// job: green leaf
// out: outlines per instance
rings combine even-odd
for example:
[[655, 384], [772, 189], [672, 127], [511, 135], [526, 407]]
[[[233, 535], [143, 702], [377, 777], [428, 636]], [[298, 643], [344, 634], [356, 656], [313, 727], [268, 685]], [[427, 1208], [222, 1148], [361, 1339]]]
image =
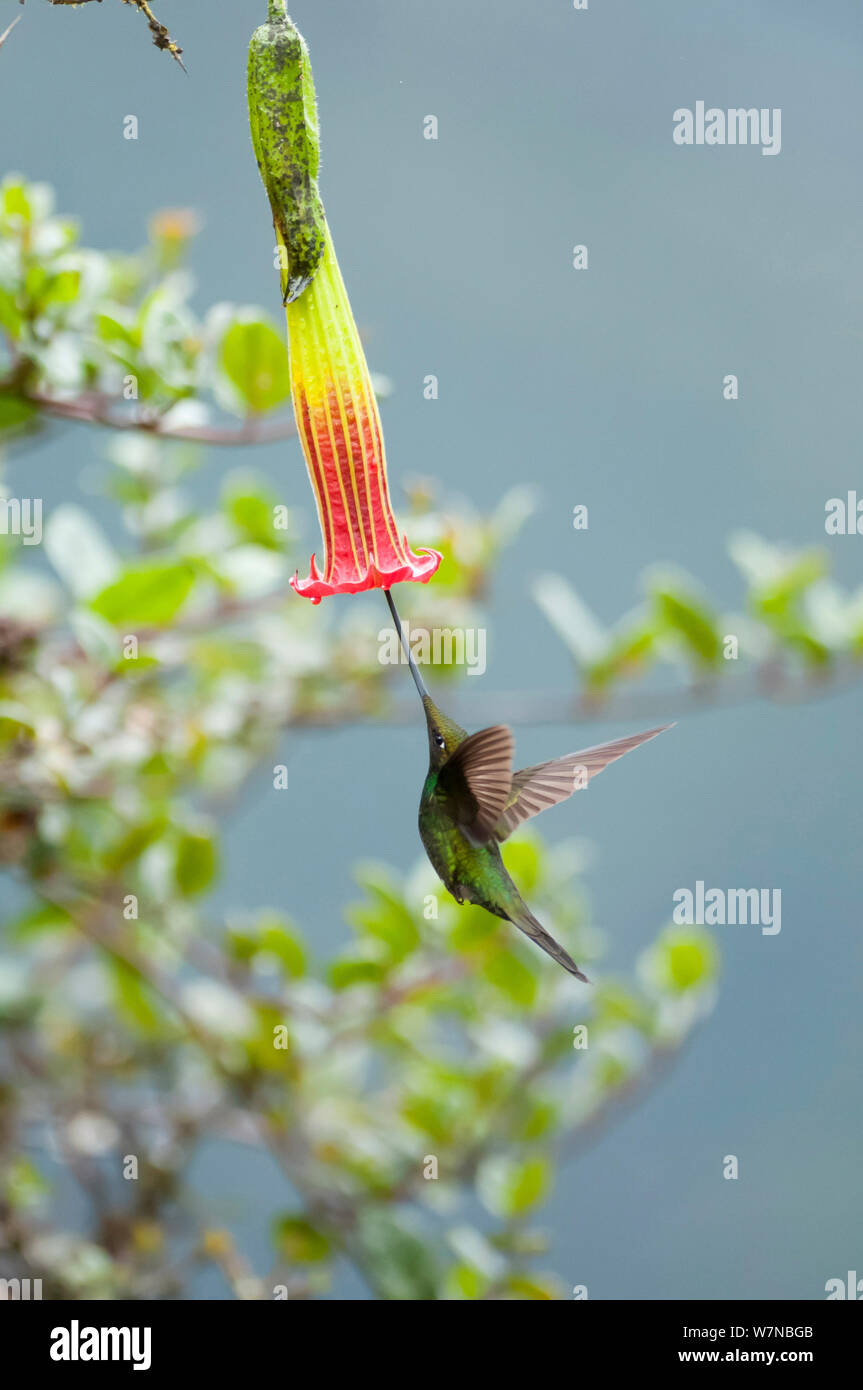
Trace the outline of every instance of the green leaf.
[[511, 1178], [507, 1198], [507, 1215], [520, 1216], [540, 1202], [547, 1192], [550, 1180], [550, 1164], [543, 1158], [534, 1158], [526, 1161], [516, 1169]]
[[202, 831], [185, 831], [180, 835], [177, 845], [175, 868], [176, 882], [183, 895], [187, 897], [199, 895], [210, 887], [217, 873], [218, 859], [216, 843], [209, 833]]
[[5, 395], [0, 395], [0, 433], [11, 432], [22, 429], [32, 422], [34, 418], [38, 413], [36, 407], [25, 400], [15, 396]]
[[446, 1299], [451, 1301], [474, 1300], [481, 1299], [489, 1286], [489, 1281], [480, 1271], [468, 1264], [456, 1264], [447, 1272], [444, 1289]]
[[517, 1137], [523, 1140], [535, 1141], [543, 1137], [553, 1130], [558, 1118], [558, 1106], [550, 1100], [527, 1094], [523, 1100], [523, 1113], [518, 1118], [515, 1129]]
[[229, 494], [226, 500], [226, 512], [237, 529], [246, 539], [270, 549], [281, 549], [279, 536], [274, 527], [273, 505], [269, 499], [257, 494], [246, 492]]
[[515, 1299], [532, 1301], [549, 1300], [556, 1301], [561, 1298], [560, 1291], [555, 1281], [551, 1277], [545, 1278], [539, 1276], [517, 1273], [508, 1277], [506, 1283], [507, 1290]]
[[383, 943], [392, 962], [397, 964], [417, 948], [420, 938], [419, 930], [397, 887], [393, 884], [387, 871], [376, 865], [360, 866], [356, 875], [372, 901], [348, 908], [347, 919], [361, 932]]
[[599, 661], [608, 644], [607, 636], [598, 620], [567, 581], [558, 574], [546, 574], [538, 577], [531, 588], [534, 600], [573, 655], [579, 666], [588, 667]]
[[516, 1004], [523, 1008], [530, 1008], [535, 1001], [538, 987], [537, 979], [530, 969], [512, 952], [507, 950], [500, 950], [491, 955], [483, 962], [482, 973], [487, 980]]
[[654, 650], [656, 635], [653, 623], [642, 620], [638, 620], [619, 633], [613, 634], [605, 654], [585, 671], [586, 683], [593, 692], [601, 692], [621, 678], [632, 678], [640, 674], [648, 666]]
[[102, 529], [87, 511], [74, 504], [66, 503], [52, 509], [44, 528], [44, 548], [51, 564], [66, 586], [80, 599], [90, 599], [108, 586], [114, 584], [120, 567], [119, 557]]
[[27, 1210], [38, 1205], [50, 1190], [50, 1185], [29, 1159], [22, 1155], [11, 1158], [6, 1165], [0, 1184], [0, 1190], [13, 1211]]
[[275, 1219], [273, 1230], [274, 1243], [280, 1256], [288, 1262], [301, 1264], [318, 1263], [328, 1258], [330, 1251], [330, 1244], [326, 1235], [303, 1217], [290, 1215], [286, 1215]]
[[74, 302], [78, 297], [80, 289], [81, 277], [80, 271], [74, 270], [64, 270], [48, 278], [44, 294], [44, 304], [46, 308], [55, 305], [67, 305]]
[[714, 980], [718, 971], [718, 952], [714, 939], [706, 928], [695, 925], [688, 927], [671, 926], [665, 929], [654, 944], [644, 955], [644, 965], [650, 978], [662, 988], [672, 993], [681, 994], [703, 987]]
[[713, 667], [719, 664], [722, 650], [721, 635], [718, 630], [715, 618], [708, 608], [690, 596], [667, 586], [657, 586], [651, 591], [658, 619], [665, 628], [678, 635], [690, 652], [700, 664]]
[[17, 182], [14, 176], [9, 176], [0, 187], [0, 216], [6, 225], [22, 224], [27, 225], [31, 223], [33, 215], [33, 209], [28, 187], [23, 181]]
[[551, 1169], [548, 1160], [539, 1156], [520, 1160], [513, 1160], [501, 1157], [487, 1160], [481, 1167], [477, 1182], [479, 1195], [484, 1204], [494, 1215], [508, 1219], [520, 1217], [537, 1205], [545, 1196], [550, 1185]]
[[193, 587], [197, 573], [197, 567], [189, 562], [160, 561], [143, 563], [127, 569], [120, 578], [96, 595], [89, 605], [110, 623], [132, 627], [143, 625], [160, 626], [171, 622], [186, 602]]
[[522, 837], [507, 842], [503, 849], [503, 857], [508, 872], [515, 878], [524, 894], [529, 895], [538, 885], [543, 868], [541, 843], [535, 838], [522, 832]]
[[449, 937], [453, 949], [468, 954], [475, 951], [493, 937], [501, 935], [501, 928], [497, 919], [480, 907], [467, 903], [459, 912]]
[[22, 320], [14, 295], [7, 289], [0, 287], [0, 327], [13, 339], [17, 339], [21, 328]]
[[16, 702], [1, 700], [0, 705], [0, 743], [8, 743], [20, 740], [32, 740], [35, 736], [35, 724], [26, 707]]
[[437, 1257], [430, 1244], [407, 1226], [405, 1218], [398, 1220], [389, 1213], [378, 1209], [366, 1207], [358, 1212], [358, 1232], [364, 1255], [364, 1264], [371, 1273], [381, 1299], [404, 1301], [436, 1301], [439, 1295], [439, 1271]]
[[58, 931], [69, 931], [74, 925], [74, 920], [65, 910], [52, 904], [46, 904], [25, 913], [8, 924], [6, 929], [11, 940], [26, 942], [31, 938]]
[[148, 1037], [162, 1032], [164, 1027], [163, 1019], [155, 1006], [153, 994], [137, 973], [124, 962], [110, 957], [106, 963], [112, 986], [118, 1012], [140, 1032]]
[[99, 337], [102, 341], [110, 346], [119, 346], [126, 350], [130, 349], [137, 350], [139, 346], [139, 336], [134, 325], [128, 325], [115, 317], [102, 313], [96, 316], [96, 325]]
[[282, 404], [290, 396], [291, 386], [288, 352], [283, 338], [268, 321], [238, 321], [231, 325], [222, 340], [220, 357], [222, 369], [239, 393], [246, 407], [254, 413], [264, 413]]
[[151, 821], [133, 826], [120, 837], [105, 854], [105, 867], [109, 872], [114, 873], [139, 859], [144, 852], [166, 831], [168, 823], [165, 817], [160, 816]]
[[301, 978], [306, 972], [306, 952], [301, 939], [279, 918], [272, 916], [261, 919], [258, 924], [258, 933], [257, 950], [271, 955], [278, 961], [286, 975], [292, 978]]
[[341, 991], [357, 985], [378, 983], [386, 976], [386, 967], [378, 961], [345, 957], [332, 963], [329, 969], [329, 979], [333, 988]]

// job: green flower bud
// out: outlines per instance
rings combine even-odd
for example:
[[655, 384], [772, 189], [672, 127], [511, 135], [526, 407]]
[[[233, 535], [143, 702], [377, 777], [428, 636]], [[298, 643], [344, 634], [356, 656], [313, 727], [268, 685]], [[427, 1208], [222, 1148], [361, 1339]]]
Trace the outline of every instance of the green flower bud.
[[277, 240], [282, 256], [282, 292], [285, 305], [298, 298], [316, 274], [326, 247], [326, 220], [317, 185], [320, 154], [317, 107], [307, 45], [286, 12], [286, 0], [269, 0], [268, 21], [254, 32], [249, 49], [248, 84], [251, 135], [258, 165], [270, 203]]

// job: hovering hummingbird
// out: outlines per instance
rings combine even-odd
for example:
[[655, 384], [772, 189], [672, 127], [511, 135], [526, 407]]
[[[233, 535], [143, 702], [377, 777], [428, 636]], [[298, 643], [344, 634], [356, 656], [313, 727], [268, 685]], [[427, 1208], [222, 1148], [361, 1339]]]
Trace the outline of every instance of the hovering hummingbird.
[[520, 824], [568, 798], [613, 761], [672, 726], [666, 725], [585, 749], [513, 772], [514, 738], [508, 726], [495, 725], [470, 734], [438, 710], [425, 687], [403, 633], [389, 590], [385, 593], [425, 710], [429, 743], [429, 766], [419, 806], [419, 832], [429, 860], [445, 886], [459, 904], [469, 901], [514, 924], [564, 968], [584, 982], [587, 978], [570, 956], [531, 913], [504, 865], [499, 846]]

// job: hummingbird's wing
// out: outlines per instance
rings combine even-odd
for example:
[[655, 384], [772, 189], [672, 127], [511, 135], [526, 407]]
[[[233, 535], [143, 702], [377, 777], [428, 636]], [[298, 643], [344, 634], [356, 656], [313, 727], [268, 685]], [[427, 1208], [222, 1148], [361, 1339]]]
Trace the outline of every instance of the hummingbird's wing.
[[512, 786], [512, 761], [514, 742], [511, 730], [507, 726], [499, 725], [483, 729], [467, 737], [457, 748], [441, 769], [437, 784], [447, 796], [454, 819], [474, 843], [486, 843], [496, 832], [496, 827], [510, 795]]
[[576, 791], [586, 786], [589, 780], [618, 758], [672, 726], [667, 725], [589, 748], [513, 773], [510, 795], [494, 830], [498, 841], [506, 839], [520, 824], [548, 807], [566, 800]]

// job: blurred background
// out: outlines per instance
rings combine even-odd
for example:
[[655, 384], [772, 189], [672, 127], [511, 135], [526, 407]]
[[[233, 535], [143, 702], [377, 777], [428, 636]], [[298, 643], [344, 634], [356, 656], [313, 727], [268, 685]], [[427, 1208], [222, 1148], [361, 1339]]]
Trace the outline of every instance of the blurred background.
[[[741, 529], [796, 546], [825, 545], [840, 583], [858, 585], [861, 538], [824, 536], [825, 503], [859, 485], [863, 195], [859, 176], [862, 15], [853, 0], [720, 0], [593, 3], [580, 13], [566, 0], [406, 3], [402, 0], [292, 0], [291, 13], [311, 47], [321, 115], [323, 199], [371, 365], [394, 383], [383, 410], [392, 488], [425, 474], [484, 509], [524, 480], [537, 486], [538, 504], [501, 566], [490, 605], [488, 671], [464, 682], [478, 723], [506, 717], [497, 695], [572, 688], [570, 659], [529, 592], [537, 574], [561, 572], [608, 624], [639, 600], [644, 569], [665, 560], [696, 575], [719, 605], [733, 610], [741, 592], [726, 540]], [[692, 714], [667, 701], [678, 727], [542, 823], [547, 838], [585, 837], [594, 849], [586, 884], [612, 967], [624, 967], [652, 938], [681, 886], [764, 887], [782, 891], [782, 932], [716, 926], [723, 967], [717, 1007], [661, 1086], [562, 1172], [541, 1221], [554, 1235], [549, 1263], [565, 1285], [587, 1284], [592, 1299], [822, 1298], [826, 1281], [860, 1266], [861, 933], [859, 929], [860, 693], [789, 706], [756, 701]], [[162, 0], [156, 11], [183, 47], [188, 76], [150, 46], [140, 17], [112, 3], [65, 11], [29, 0], [0, 60], [2, 167], [54, 185], [59, 208], [81, 215], [86, 244], [134, 251], [158, 207], [193, 207], [203, 224], [192, 254], [197, 309], [225, 299], [278, 312], [269, 214], [249, 143], [244, 82], [248, 37], [265, 16], [265, 1]], [[374, 856], [407, 871], [419, 856], [414, 810], [428, 754], [420, 725], [294, 734], [277, 758], [289, 764], [291, 796], [274, 799], [267, 779], [248, 786], [230, 821], [215, 911], [285, 900], [324, 954], [342, 944], [353, 861]], [[264, 1210], [280, 1179], [242, 1147], [220, 1144], [201, 1156], [194, 1180], [253, 1260], [268, 1241]], [[84, 427], [49, 438], [12, 463], [8, 479], [19, 495], [41, 490], [47, 509], [82, 498], [78, 478], [104, 451], [104, 435]], [[782, 152], [674, 145], [671, 113], [700, 99], [709, 106], [782, 108]], [[517, 727], [519, 765], [630, 731], [632, 722]], [[247, 451], [279, 494], [313, 512], [296, 443]], [[204, 496], [245, 457], [213, 450], [194, 483]], [[223, 1297], [216, 1276], [199, 1275], [193, 1297]], [[343, 1275], [333, 1297], [369, 1296], [352, 1274]], [[573, 531], [572, 508], [589, 506], [589, 530]], [[725, 374], [739, 376], [739, 400], [722, 399]], [[589, 247], [589, 270], [572, 269], [574, 245]], [[722, 1179], [727, 1154], [738, 1155], [739, 1180]], [[122, 138], [126, 115], [138, 116], [139, 139]], [[439, 399], [423, 398], [426, 375], [439, 377]], [[438, 140], [422, 137], [426, 116], [437, 116]], [[1, 5], [0, 29], [20, 7]]]

